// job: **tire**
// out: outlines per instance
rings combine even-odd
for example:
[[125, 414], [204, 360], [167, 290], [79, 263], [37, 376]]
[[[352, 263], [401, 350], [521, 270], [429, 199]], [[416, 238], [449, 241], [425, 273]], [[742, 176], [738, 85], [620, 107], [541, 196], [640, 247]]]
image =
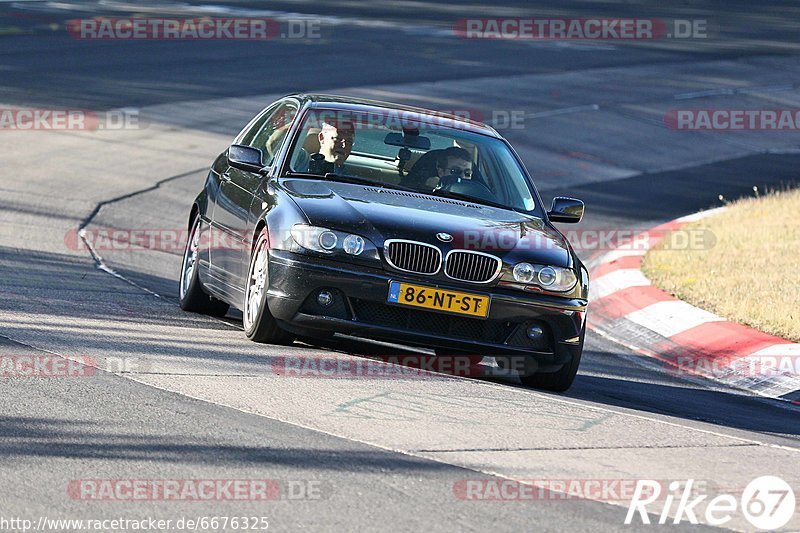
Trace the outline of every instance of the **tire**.
[[265, 229], [258, 237], [251, 257], [246, 284], [243, 314], [243, 323], [246, 336], [251, 340], [255, 342], [273, 344], [290, 344], [294, 338], [292, 334], [281, 329], [276, 320], [270, 313], [267, 302], [267, 294], [269, 286], [268, 277], [269, 246], [267, 233]]
[[585, 334], [585, 324], [581, 332], [579, 345], [570, 362], [564, 365], [561, 369], [556, 372], [548, 373], [533, 373], [532, 375], [520, 376], [522, 383], [535, 388], [555, 392], [564, 392], [570, 388], [574, 381], [579, 367], [583, 349]]
[[199, 278], [198, 267], [199, 230], [201, 221], [200, 216], [196, 215], [193, 221], [184, 253], [179, 283], [179, 302], [182, 310], [205, 314], [216, 317], [221, 317], [226, 315], [229, 309], [229, 304], [210, 297], [204, 290]]

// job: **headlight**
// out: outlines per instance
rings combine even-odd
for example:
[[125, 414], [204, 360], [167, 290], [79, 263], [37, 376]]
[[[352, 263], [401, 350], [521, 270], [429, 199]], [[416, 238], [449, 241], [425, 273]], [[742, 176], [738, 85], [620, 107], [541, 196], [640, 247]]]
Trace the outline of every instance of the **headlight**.
[[331, 251], [335, 248], [338, 241], [337, 235], [331, 231], [327, 230], [320, 233], [318, 240], [320, 246], [326, 251]]
[[520, 263], [514, 266], [513, 272], [513, 276], [515, 280], [521, 283], [529, 283], [533, 281], [536, 274], [534, 266], [528, 263]]
[[353, 235], [351, 234], [346, 237], [343, 242], [343, 250], [347, 253], [354, 256], [360, 255], [363, 251], [365, 246], [365, 242], [363, 238], [357, 235]]
[[338, 240], [336, 234], [329, 229], [302, 224], [297, 224], [292, 227], [291, 234], [296, 243], [305, 249], [323, 253], [331, 253], [335, 247]]
[[300, 252], [307, 250], [331, 255], [336, 254], [341, 258], [349, 257], [360, 260], [372, 260], [379, 261], [379, 255], [377, 249], [371, 241], [358, 235], [338, 231], [327, 228], [313, 226], [305, 224], [295, 224], [291, 230], [291, 235], [296, 244], [294, 251]]
[[511, 271], [504, 274], [503, 279], [506, 285], [521, 289], [528, 289], [537, 286], [547, 291], [558, 292], [565, 292], [571, 290], [575, 286], [577, 279], [574, 273], [571, 269], [553, 266], [543, 265], [536, 265], [524, 262], [515, 265]]
[[556, 283], [558, 276], [557, 272], [552, 267], [548, 266], [540, 270], [537, 277], [540, 285], [544, 287], [549, 287]]

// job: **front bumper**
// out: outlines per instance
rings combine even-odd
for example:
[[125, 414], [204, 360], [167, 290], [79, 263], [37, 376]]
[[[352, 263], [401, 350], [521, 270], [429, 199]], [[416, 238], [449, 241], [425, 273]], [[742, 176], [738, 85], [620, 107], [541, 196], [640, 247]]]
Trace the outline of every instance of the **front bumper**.
[[[581, 352], [580, 342], [587, 302], [582, 299], [571, 299], [537, 294], [523, 293], [518, 290], [450, 283], [284, 251], [272, 250], [270, 254], [268, 304], [271, 313], [286, 330], [311, 335], [322, 332], [335, 332], [432, 348], [450, 349], [484, 355], [506, 355], [523, 354], [533, 357], [543, 371], [559, 368]], [[491, 296], [489, 315], [486, 320], [389, 304], [387, 298], [390, 280], [401, 281]], [[317, 303], [317, 294], [324, 289], [334, 294], [334, 304], [324, 308]], [[543, 338], [534, 341], [526, 336], [526, 332], [530, 325], [539, 326], [544, 332]]]

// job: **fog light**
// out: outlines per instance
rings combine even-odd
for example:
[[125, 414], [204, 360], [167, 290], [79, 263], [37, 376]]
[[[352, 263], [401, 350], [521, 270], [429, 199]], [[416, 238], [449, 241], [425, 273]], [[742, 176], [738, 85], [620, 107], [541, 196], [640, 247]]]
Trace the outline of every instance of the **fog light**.
[[542, 328], [538, 326], [531, 326], [527, 328], [527, 335], [530, 339], [535, 340], [539, 340], [543, 338], [544, 333]]
[[324, 307], [328, 307], [333, 304], [333, 296], [328, 290], [324, 290], [319, 292], [317, 299], [318, 304]]

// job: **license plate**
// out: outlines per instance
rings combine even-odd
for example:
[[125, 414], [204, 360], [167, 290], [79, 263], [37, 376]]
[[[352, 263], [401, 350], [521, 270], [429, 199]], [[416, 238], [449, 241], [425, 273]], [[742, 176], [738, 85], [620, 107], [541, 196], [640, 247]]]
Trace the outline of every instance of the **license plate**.
[[408, 306], [428, 309], [469, 316], [484, 318], [488, 316], [490, 297], [475, 294], [441, 289], [395, 281], [391, 281], [387, 301], [391, 303]]

